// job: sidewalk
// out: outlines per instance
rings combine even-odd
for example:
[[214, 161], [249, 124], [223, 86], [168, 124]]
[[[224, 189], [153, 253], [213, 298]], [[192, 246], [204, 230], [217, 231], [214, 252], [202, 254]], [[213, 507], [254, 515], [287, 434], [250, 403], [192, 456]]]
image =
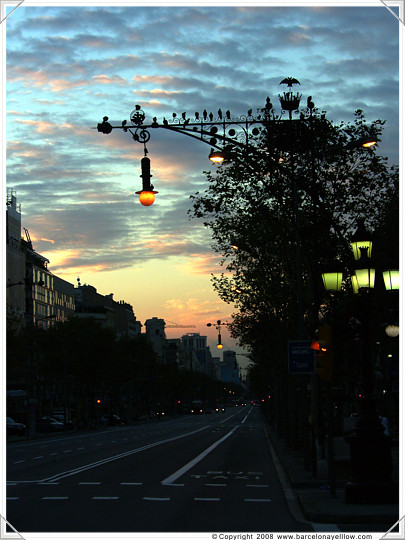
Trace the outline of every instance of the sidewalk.
[[[385, 526], [385, 530], [390, 529], [400, 518], [398, 505], [392, 504], [347, 504], [344, 499], [345, 493], [344, 487], [348, 478], [341, 477], [336, 480], [336, 497], [331, 496], [327, 479], [313, 478], [312, 472], [305, 469], [303, 452], [291, 449], [267, 424], [265, 424], [269, 442], [298, 501], [305, 519], [314, 523], [353, 524], [376, 524]], [[398, 446], [393, 446], [393, 479], [399, 478], [399, 457]]]

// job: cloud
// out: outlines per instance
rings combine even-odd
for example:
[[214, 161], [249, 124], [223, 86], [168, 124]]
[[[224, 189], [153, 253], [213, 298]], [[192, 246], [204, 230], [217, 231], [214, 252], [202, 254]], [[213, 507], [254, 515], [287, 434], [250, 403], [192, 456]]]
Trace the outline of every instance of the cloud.
[[[143, 267], [154, 260], [158, 265], [178, 257], [182, 271], [198, 279], [220, 270], [218, 257], [212, 253], [210, 234], [199, 220], [190, 220], [186, 211], [191, 207], [190, 195], [208, 187], [203, 170], [214, 170], [208, 161], [209, 145], [162, 129], [150, 130], [151, 138], [145, 145], [151, 160], [153, 182], [159, 192], [153, 207], [141, 208], [134, 193], [140, 186], [140, 160], [146, 148], [118, 129], [106, 136], [94, 129], [106, 114], [113, 125], [119, 125], [139, 103], [145, 111], [147, 124], [154, 117], [171, 119], [173, 113], [194, 117], [194, 112], [228, 110], [234, 118], [263, 106], [268, 95], [278, 109], [279, 82], [286, 76], [297, 76], [304, 101], [311, 94], [316, 105], [337, 123], [350, 118], [357, 107], [364, 107], [368, 118], [387, 118], [387, 132], [381, 148], [388, 151], [391, 160], [398, 162], [398, 22], [384, 7], [162, 6], [126, 6], [94, 7], [32, 6], [22, 4], [7, 21], [7, 101], [11, 110], [7, 113], [7, 186], [16, 189], [23, 209], [23, 222], [35, 239], [34, 248], [47, 254], [55, 271], [92, 272]], [[199, 316], [213, 315], [218, 308], [203, 305]], [[373, 54], [364, 54], [372, 42]], [[193, 313], [199, 314], [198, 306], [193, 306]]]

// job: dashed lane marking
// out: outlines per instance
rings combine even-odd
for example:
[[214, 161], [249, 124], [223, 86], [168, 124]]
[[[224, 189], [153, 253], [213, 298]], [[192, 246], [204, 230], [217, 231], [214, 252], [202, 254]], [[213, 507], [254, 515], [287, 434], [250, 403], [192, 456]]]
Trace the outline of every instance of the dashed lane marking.
[[269, 485], [262, 484], [264, 485], [258, 484], [247, 484], [246, 487], [259, 488], [269, 488]]
[[103, 497], [97, 496], [93, 497], [92, 496], [92, 500], [116, 500], [120, 498], [117, 496], [105, 496]]
[[123, 485], [130, 486], [134, 485], [138, 486], [143, 485], [143, 482], [121, 482], [120, 485]]
[[143, 500], [148, 501], [169, 501], [172, 499], [168, 497], [143, 497]]
[[216, 498], [194, 497], [194, 500], [197, 501], [201, 501], [216, 502], [220, 501], [220, 498]]
[[227, 485], [228, 484], [222, 483], [223, 484], [217, 483], [206, 483], [205, 486], [212, 487], [226, 487]]
[[77, 484], [82, 485], [101, 485], [101, 482], [80, 482]]
[[42, 497], [41, 501], [42, 500], [66, 500], [70, 497], [66, 496], [45, 496], [47, 497]]

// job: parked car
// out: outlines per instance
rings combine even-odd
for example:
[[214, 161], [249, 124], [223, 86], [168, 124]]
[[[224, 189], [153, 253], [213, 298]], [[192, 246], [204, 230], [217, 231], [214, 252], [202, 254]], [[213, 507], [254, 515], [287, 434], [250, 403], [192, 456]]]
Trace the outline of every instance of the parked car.
[[65, 423], [64, 416], [65, 415], [57, 413], [59, 414], [52, 414], [51, 418], [52, 418], [58, 422], [60, 422], [64, 424], [64, 429], [67, 430], [72, 430], [74, 429], [74, 425], [72, 421], [68, 421], [68, 419]]
[[104, 425], [108, 426], [123, 425], [124, 423], [120, 417], [117, 415], [114, 414], [110, 415], [105, 415], [101, 417], [101, 423]]
[[65, 428], [64, 424], [51, 417], [42, 417], [37, 424], [37, 431], [42, 432], [56, 432], [63, 431]]
[[26, 426], [24, 424], [16, 422], [16, 421], [9, 417], [7, 417], [7, 434], [10, 435], [20, 435], [20, 436], [24, 435], [26, 430]]

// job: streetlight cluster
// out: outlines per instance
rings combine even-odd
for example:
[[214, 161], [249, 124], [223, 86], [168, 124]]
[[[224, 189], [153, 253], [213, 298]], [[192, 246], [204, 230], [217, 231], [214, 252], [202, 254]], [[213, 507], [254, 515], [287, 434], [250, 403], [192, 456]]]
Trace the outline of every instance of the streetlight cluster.
[[[369, 290], [374, 288], [375, 282], [376, 271], [373, 265], [372, 252], [373, 242], [370, 234], [365, 227], [364, 220], [360, 220], [356, 231], [351, 240], [351, 245], [353, 253], [354, 264], [352, 269], [351, 280], [353, 292], [356, 294], [363, 290]], [[339, 263], [331, 263], [333, 264], [325, 268], [322, 277], [323, 283], [326, 291], [340, 291], [342, 287], [343, 273], [343, 266]], [[382, 271], [385, 289], [391, 291], [399, 289], [399, 268], [388, 267]]]

